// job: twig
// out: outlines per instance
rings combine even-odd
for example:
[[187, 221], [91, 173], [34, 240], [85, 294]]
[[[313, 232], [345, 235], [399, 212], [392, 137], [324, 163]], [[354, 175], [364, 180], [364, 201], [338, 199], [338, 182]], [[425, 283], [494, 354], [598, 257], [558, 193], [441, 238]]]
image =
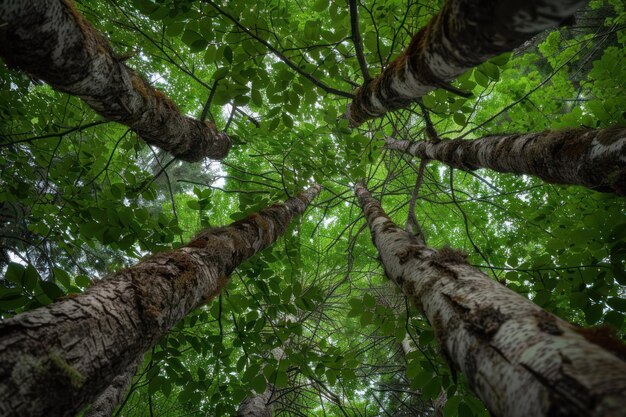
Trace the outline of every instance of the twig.
[[426, 239], [415, 214], [415, 209], [416, 201], [418, 197], [420, 188], [423, 182], [425, 168], [429, 160], [427, 159], [422, 159], [418, 169], [418, 173], [414, 189], [413, 190], [411, 199], [409, 202], [408, 215], [405, 230], [410, 233], [414, 234], [421, 242], [422, 244], [426, 244]]
[[262, 44], [267, 48], [278, 58], [293, 70], [299, 74], [327, 92], [342, 97], [349, 98], [353, 98], [352, 94], [329, 86], [324, 83], [310, 74], [304, 71], [281, 52], [276, 49], [267, 41], [260, 37], [249, 29], [241, 24], [240, 22], [212, 1], [210, 0], [203, 0], [209, 4], [225, 17], [230, 20], [240, 29], [248, 35]]
[[[221, 79], [222, 78], [219, 78], [214, 81], [209, 96], [202, 111], [200, 118], [201, 121], [205, 121], [207, 117], [208, 114], [210, 114], [210, 106], [215, 94], [218, 84]], [[211, 119], [213, 119], [213, 117], [211, 114]]]
[[357, 0], [350, 0], [349, 3], [351, 22], [352, 41], [354, 42], [356, 56], [359, 63], [360, 68], [364, 78], [365, 83], [368, 83], [371, 79], [368, 69], [367, 63], [365, 59], [362, 41], [359, 28], [358, 13], [358, 9]]

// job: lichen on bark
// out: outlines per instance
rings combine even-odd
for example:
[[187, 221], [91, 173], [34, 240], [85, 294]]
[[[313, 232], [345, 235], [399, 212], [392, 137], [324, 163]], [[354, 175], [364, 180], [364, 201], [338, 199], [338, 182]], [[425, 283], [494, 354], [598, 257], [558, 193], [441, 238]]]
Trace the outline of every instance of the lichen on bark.
[[554, 27], [573, 14], [577, 8], [584, 4], [584, 0], [504, 0], [500, 1], [474, 0], [448, 0], [437, 15], [413, 37], [408, 47], [384, 68], [381, 74], [357, 89], [346, 115], [352, 126], [357, 126], [369, 119], [378, 117], [387, 112], [406, 107], [420, 97], [437, 88], [454, 89], [447, 83], [469, 69], [499, 54], [513, 49], [543, 30]]
[[194, 119], [183, 115], [173, 101], [162, 92], [154, 88], [137, 73], [131, 69], [114, 53], [107, 40], [76, 9], [71, 0], [23, 0], [0, 3], [0, 55], [9, 66], [22, 70], [45, 81], [57, 90], [79, 97], [106, 119], [124, 124], [134, 130], [141, 139], [166, 151], [180, 159], [192, 162], [206, 158], [223, 159], [233, 144], [227, 134], [219, 131], [213, 122]]
[[[189, 245], [167, 252], [159, 253], [130, 268], [121, 270], [97, 282], [80, 295], [65, 298], [47, 306], [26, 312], [0, 322], [0, 415], [9, 417], [73, 416], [99, 397], [116, 378], [135, 365], [139, 357], [191, 310], [215, 297], [227, 283], [229, 274], [244, 260], [272, 244], [287, 228], [294, 216], [301, 214], [321, 189], [316, 185], [282, 204], [274, 205], [229, 226], [206, 230], [199, 235], [203, 245]], [[43, 385], [47, 391], [42, 395]]]
[[386, 148], [403, 152], [423, 159], [436, 160], [455, 168], [468, 171], [483, 168], [491, 169], [499, 172], [532, 175], [550, 183], [579, 185], [603, 192], [612, 192], [619, 195], [626, 195], [626, 129], [621, 126], [602, 129], [577, 128], [521, 134], [509, 134], [493, 135], [467, 140], [462, 139], [412, 142], [404, 140], [386, 139]]
[[[462, 256], [441, 255], [436, 249], [415, 245], [415, 237], [393, 224], [363, 184], [357, 184], [355, 189], [387, 275], [423, 313], [432, 325], [435, 335], [452, 367], [464, 373], [471, 387], [493, 415], [504, 417], [551, 416], [591, 416], [596, 417], [621, 416], [626, 408], [626, 364], [614, 347], [606, 348], [607, 343], [592, 343], [581, 329], [556, 317], [467, 264]], [[619, 340], [607, 336], [611, 343], [624, 347]], [[412, 247], [408, 259], [404, 247]]]

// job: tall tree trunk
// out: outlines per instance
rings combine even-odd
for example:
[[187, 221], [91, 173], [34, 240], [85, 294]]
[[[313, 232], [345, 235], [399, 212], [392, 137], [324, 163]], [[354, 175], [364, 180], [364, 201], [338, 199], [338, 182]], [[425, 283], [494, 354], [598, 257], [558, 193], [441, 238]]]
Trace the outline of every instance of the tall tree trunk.
[[231, 146], [231, 139], [224, 133], [218, 131], [214, 123], [202, 121], [183, 116], [171, 99], [151, 86], [134, 71], [128, 68], [112, 50], [104, 36], [95, 29], [75, 8], [71, 0], [22, 0], [0, 2], [0, 55], [9, 66], [21, 69], [45, 81], [57, 90], [78, 96], [97, 112], [107, 119], [127, 125], [148, 143], [167, 151], [178, 158], [188, 161], [199, 161], [206, 157], [221, 159], [226, 156]]
[[488, 168], [501, 172], [533, 175], [552, 183], [583, 185], [598, 191], [613, 192], [619, 195], [626, 195], [626, 128], [611, 128], [594, 130], [579, 128], [559, 131], [549, 131], [538, 133], [495, 135], [473, 140], [461, 140], [423, 141], [415, 142], [386, 139], [386, 148], [402, 151], [421, 158], [440, 161], [452, 167], [464, 170], [472, 170], [480, 168]]
[[413, 37], [407, 49], [388, 65], [379, 76], [361, 86], [357, 91], [346, 115], [354, 127], [369, 119], [378, 117], [387, 112], [408, 106], [417, 99], [438, 87], [454, 89], [446, 84], [467, 70], [499, 54], [513, 49], [543, 30], [554, 27], [570, 16], [585, 2], [581, 0], [503, 0], [499, 1], [479, 0], [448, 0], [437, 15]]
[[237, 411], [236, 417], [272, 417], [273, 413], [272, 406], [268, 404], [273, 392], [269, 386], [263, 393], [254, 396], [248, 397], [242, 401]]
[[597, 331], [576, 327], [547, 312], [523, 297], [498, 283], [467, 263], [464, 255], [451, 249], [435, 250], [419, 243], [415, 237], [395, 225], [361, 183], [355, 189], [383, 263], [387, 276], [401, 288], [428, 319], [452, 367], [462, 371], [473, 389], [493, 415], [501, 417], [582, 416], [622, 416], [626, 406], [626, 349], [621, 342]]
[[128, 391], [132, 381], [140, 365], [143, 361], [143, 354], [138, 359], [119, 375], [114, 378], [112, 382], [92, 404], [83, 417], [111, 417], [113, 413], [123, 401]]
[[215, 297], [227, 283], [229, 274], [243, 261], [273, 243], [287, 228], [293, 216], [302, 213], [321, 189], [316, 185], [282, 204], [271, 206], [229, 226], [205, 230], [184, 247], [154, 255], [130, 268], [121, 270], [91, 286], [84, 294], [68, 297], [50, 305], [23, 313], [0, 323], [0, 416], [72, 416], [97, 398], [116, 376], [120, 375], [144, 352], [160, 340], [164, 334], [190, 311]]

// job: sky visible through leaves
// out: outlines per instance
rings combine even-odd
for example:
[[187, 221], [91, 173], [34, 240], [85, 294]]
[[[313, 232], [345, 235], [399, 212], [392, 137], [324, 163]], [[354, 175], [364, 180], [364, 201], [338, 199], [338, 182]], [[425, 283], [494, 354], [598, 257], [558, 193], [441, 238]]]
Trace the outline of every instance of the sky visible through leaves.
[[[364, 81], [350, 36], [349, 3], [318, 0], [250, 2], [234, 0], [216, 6], [210, 1], [170, 0], [81, 0], [76, 6], [109, 40], [114, 50], [156, 87], [171, 97], [185, 114], [199, 118], [204, 114], [232, 137], [235, 146], [225, 160], [183, 163], [140, 141], [126, 127], [103, 120], [77, 98], [62, 94], [22, 73], [0, 66], [0, 279], [0, 316], [4, 319], [84, 290], [91, 282], [153, 253], [181, 246], [203, 228], [228, 224], [275, 202], [282, 201], [315, 182], [323, 184], [323, 192], [277, 243], [237, 268], [222, 296], [192, 312], [148, 353], [117, 416], [231, 416], [244, 398], [274, 385], [275, 416], [430, 416], [442, 391], [446, 393], [445, 416], [487, 416], [483, 405], [470, 391], [463, 375], [453, 373], [441, 355], [429, 324], [386, 279], [351, 186], [363, 177], [394, 221], [404, 227], [421, 160], [383, 149], [384, 138], [425, 140], [425, 111], [440, 137], [470, 139], [497, 133], [530, 132], [581, 126], [592, 128], [626, 125], [626, 13], [622, 1], [591, 1], [570, 26], [543, 33], [509, 54], [498, 56], [459, 77], [453, 85], [472, 94], [468, 99], [440, 89], [425, 95], [422, 103], [351, 128], [342, 116], [350, 100], [331, 91], [351, 92]], [[548, 184], [538, 179], [483, 170], [462, 172], [433, 161], [427, 163], [414, 210], [430, 247], [454, 247], [468, 253], [470, 261], [498, 281], [564, 319], [585, 326], [608, 324], [624, 334], [626, 267], [626, 213], [623, 199], [579, 187]], [[360, 30], [370, 74], [375, 75], [408, 44], [409, 39], [442, 7], [439, 1], [366, 0], [359, 3]], [[278, 360], [270, 353], [277, 347], [285, 352]], [[324, 86], [314, 85], [306, 73]]]

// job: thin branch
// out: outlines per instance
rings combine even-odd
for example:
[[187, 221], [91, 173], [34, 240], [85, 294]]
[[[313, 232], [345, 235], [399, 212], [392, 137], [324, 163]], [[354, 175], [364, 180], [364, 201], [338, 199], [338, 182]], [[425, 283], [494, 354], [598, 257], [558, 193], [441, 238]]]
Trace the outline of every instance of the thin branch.
[[[201, 121], [205, 121], [207, 117], [208, 114], [210, 114], [210, 106], [215, 94], [218, 84], [221, 79], [222, 78], [217, 78], [214, 82], [211, 88], [209, 96], [202, 111], [200, 118]], [[213, 117], [211, 114], [211, 118], [213, 119]]]
[[221, 8], [211, 0], [204, 0], [225, 17], [233, 22], [237, 27], [248, 35], [262, 44], [267, 48], [278, 58], [293, 70], [310, 81], [315, 85], [321, 88], [328, 93], [334, 94], [338, 96], [352, 99], [353, 95], [350, 93], [330, 87], [310, 74], [304, 71], [281, 52], [275, 48], [267, 41], [260, 37], [249, 29], [241, 24], [237, 19]]
[[365, 83], [369, 82], [371, 79], [368, 69], [367, 63], [365, 59], [362, 41], [359, 28], [358, 13], [358, 9], [357, 0], [349, 0], [352, 40], [354, 44], [356, 56], [359, 63], [360, 68], [364, 78]]
[[62, 132], [38, 136], [14, 141], [0, 144], [0, 148], [16, 144], [34, 141], [43, 139], [52, 138], [60, 138], [65, 136], [71, 133], [84, 130], [89, 128], [111, 122], [108, 120], [100, 120], [94, 122], [72, 128]]
[[415, 214], [415, 206], [423, 180], [425, 168], [429, 160], [427, 159], [422, 159], [419, 166], [418, 173], [414, 189], [413, 190], [411, 199], [409, 202], [408, 215], [405, 230], [410, 233], [414, 234], [423, 244], [426, 244], [426, 238]]

